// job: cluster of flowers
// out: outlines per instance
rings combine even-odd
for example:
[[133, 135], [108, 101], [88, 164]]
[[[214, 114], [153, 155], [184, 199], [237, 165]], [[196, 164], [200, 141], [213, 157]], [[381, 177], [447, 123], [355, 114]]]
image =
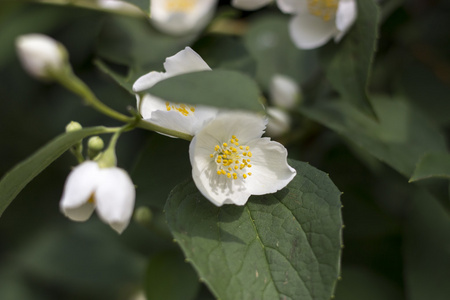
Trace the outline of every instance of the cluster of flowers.
[[[251, 195], [261, 195], [275, 192], [285, 187], [295, 176], [297, 172], [287, 164], [287, 150], [280, 144], [262, 136], [266, 129], [267, 121], [265, 117], [246, 112], [223, 110], [214, 107], [196, 106], [169, 102], [145, 92], [158, 82], [170, 77], [190, 72], [211, 70], [205, 61], [191, 48], [187, 47], [175, 55], [167, 58], [164, 64], [165, 72], [151, 72], [139, 78], [134, 84], [133, 89], [136, 94], [138, 110], [145, 121], [175, 131], [193, 136], [189, 150], [193, 179], [200, 192], [215, 205], [231, 204], [244, 205]], [[135, 188], [127, 172], [116, 167], [115, 155], [111, 145], [106, 152], [95, 159], [83, 162], [72, 170], [67, 179], [60, 205], [62, 212], [71, 219], [77, 221], [87, 220], [95, 209], [103, 221], [120, 233], [128, 226], [133, 212], [135, 197]], [[289, 29], [293, 41], [299, 48], [310, 49], [322, 46], [332, 38], [338, 42], [354, 23], [357, 13], [356, 0], [275, 0], [281, 12], [293, 15]], [[217, 0], [151, 0], [151, 20], [157, 28], [170, 34], [183, 34], [200, 30], [211, 20]], [[18, 52], [25, 69], [32, 75], [40, 79], [51, 79], [67, 62], [67, 55], [63, 46], [47, 36], [33, 34], [21, 37], [17, 41]], [[275, 77], [274, 99], [288, 98], [297, 93], [296, 87], [283, 77]], [[232, 5], [239, 9], [256, 10], [268, 4], [274, 0], [232, 0]], [[124, 9], [120, 1], [98, 0], [103, 7]], [[284, 117], [280, 111], [268, 108], [268, 114], [276, 119]]]
[[[287, 150], [280, 144], [262, 136], [267, 124], [265, 117], [250, 112], [222, 110], [214, 107], [196, 106], [169, 102], [144, 92], [156, 83], [169, 77], [189, 72], [211, 70], [204, 60], [191, 48], [187, 48], [166, 59], [164, 66], [166, 72], [151, 72], [139, 78], [132, 87], [136, 93], [138, 110], [144, 120], [166, 128], [193, 136], [189, 150], [193, 179], [200, 192], [209, 200], [217, 206], [228, 204], [244, 205], [251, 195], [260, 195], [275, 192], [285, 187], [296, 175], [296, 171], [287, 164]], [[110, 147], [96, 159], [83, 162], [72, 170], [66, 181], [60, 205], [62, 212], [71, 219], [77, 221], [86, 221], [96, 209], [102, 221], [107, 223], [115, 230], [120, 233], [128, 226], [133, 212], [135, 197], [135, 188], [127, 172], [116, 167], [114, 148]], [[25, 68], [33, 75], [39, 78], [45, 78], [50, 74], [58, 74], [57, 70], [62, 64], [62, 46], [51, 38], [37, 34], [20, 37], [17, 41], [18, 53]]]

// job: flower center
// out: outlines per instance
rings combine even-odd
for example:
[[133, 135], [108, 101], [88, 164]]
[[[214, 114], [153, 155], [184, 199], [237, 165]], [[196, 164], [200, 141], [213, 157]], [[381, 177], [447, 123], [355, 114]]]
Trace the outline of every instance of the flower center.
[[198, 0], [166, 0], [166, 9], [170, 12], [184, 12], [184, 13], [192, 11], [197, 1]]
[[339, 1], [340, 0], [308, 0], [308, 7], [309, 11], [311, 14], [321, 18], [325, 21], [328, 21], [335, 16], [338, 7]]
[[210, 154], [210, 158], [214, 159], [216, 163], [217, 167], [217, 175], [224, 175], [231, 179], [231, 178], [236, 180], [239, 176], [245, 179], [253, 174], [251, 172], [247, 172], [248, 168], [252, 168], [251, 161], [252, 153], [249, 146], [241, 145], [239, 144], [239, 140], [234, 134], [228, 143], [225, 142], [220, 145], [216, 145], [214, 149], [214, 153]]
[[180, 104], [168, 102], [165, 102], [167, 111], [171, 111], [172, 110], [177, 111], [183, 115], [186, 116], [190, 116], [194, 115], [195, 110], [195, 106], [191, 106], [184, 104]]

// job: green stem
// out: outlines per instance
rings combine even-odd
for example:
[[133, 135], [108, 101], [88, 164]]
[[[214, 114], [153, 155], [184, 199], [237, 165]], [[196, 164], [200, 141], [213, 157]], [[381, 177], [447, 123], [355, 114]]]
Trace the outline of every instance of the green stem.
[[127, 116], [112, 109], [100, 101], [85, 83], [74, 74], [71, 69], [65, 71], [63, 76], [55, 76], [61, 85], [62, 85], [85, 100], [86, 104], [91, 106], [100, 112], [112, 118], [128, 124], [133, 124], [133, 127], [137, 127], [148, 130], [157, 132], [171, 136], [177, 137], [189, 141], [191, 141], [193, 137], [191, 135], [156, 125], [145, 121], [140, 118]]

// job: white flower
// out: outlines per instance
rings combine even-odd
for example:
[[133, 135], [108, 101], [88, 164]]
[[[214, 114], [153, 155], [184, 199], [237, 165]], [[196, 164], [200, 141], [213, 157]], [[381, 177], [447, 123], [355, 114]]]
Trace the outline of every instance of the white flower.
[[128, 174], [122, 169], [116, 167], [100, 168], [97, 162], [91, 161], [86, 161], [73, 169], [66, 181], [60, 205], [61, 211], [69, 218], [75, 221], [84, 221], [88, 219], [95, 209], [100, 218], [120, 234], [127, 227], [132, 216], [135, 198], [135, 188]]
[[67, 55], [64, 48], [60, 43], [48, 36], [41, 34], [27, 34], [18, 37], [16, 40], [16, 47], [19, 58], [25, 70], [33, 76], [39, 79], [48, 79], [52, 78], [54, 74], [62, 70], [67, 62]]
[[271, 102], [276, 106], [285, 109], [291, 109], [295, 107], [298, 102], [300, 95], [300, 89], [296, 82], [291, 78], [287, 76], [279, 74], [275, 74], [272, 78], [270, 85], [270, 91]]
[[[204, 125], [203, 124], [216, 116], [218, 109], [202, 106], [192, 106], [184, 104], [173, 103], [145, 93], [143, 96], [137, 94], [137, 106], [144, 120], [166, 128], [193, 135]], [[139, 78], [133, 85], [133, 90], [138, 93], [148, 89], [158, 82], [167, 78], [185, 73], [200, 71], [211, 70], [204, 60], [193, 50], [187, 46], [185, 49], [170, 57], [166, 58], [164, 65], [166, 72], [157, 72], [153, 71]]]
[[125, 2], [117, 0], [97, 0], [97, 4], [99, 7], [113, 11], [123, 12], [133, 14], [142, 14], [142, 12], [138, 7], [127, 2]]
[[193, 33], [201, 30], [209, 23], [215, 11], [217, 0], [151, 0], [151, 5], [150, 9], [151, 13], [150, 19], [154, 25], [156, 27], [163, 32], [175, 35], [182, 35], [188, 33]]
[[232, 6], [233, 6], [240, 9], [247, 10], [253, 10], [261, 8], [266, 5], [273, 1], [271, 0], [233, 0], [232, 2]]
[[335, 42], [339, 42], [355, 21], [357, 14], [356, 0], [277, 0], [278, 7], [285, 13], [294, 14], [289, 26], [290, 35], [294, 43], [298, 48], [305, 49], [311, 49], [319, 47], [327, 43], [333, 37]]
[[261, 138], [265, 128], [265, 120], [257, 115], [239, 112], [221, 114], [200, 130], [191, 142], [189, 151], [193, 178], [198, 189], [205, 197], [217, 206], [228, 204], [244, 205], [251, 195], [259, 195], [273, 193], [285, 187], [296, 176], [296, 171], [287, 164], [287, 151], [282, 145], [267, 138]]

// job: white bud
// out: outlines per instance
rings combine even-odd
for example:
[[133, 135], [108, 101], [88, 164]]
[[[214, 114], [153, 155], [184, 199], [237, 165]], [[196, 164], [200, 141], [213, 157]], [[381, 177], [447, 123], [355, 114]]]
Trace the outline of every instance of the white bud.
[[274, 75], [270, 84], [270, 94], [272, 102], [275, 106], [286, 109], [291, 109], [295, 107], [299, 100], [300, 96], [300, 89], [296, 82], [292, 79], [284, 75], [278, 74]]
[[267, 135], [276, 138], [281, 136], [287, 132], [290, 128], [291, 123], [291, 119], [289, 115], [285, 111], [275, 107], [268, 107], [267, 112], [269, 119], [266, 130]]
[[67, 54], [65, 48], [60, 43], [48, 36], [41, 34], [28, 34], [17, 37], [16, 41], [16, 47], [19, 58], [25, 70], [33, 76], [39, 79], [51, 79], [54, 75], [61, 71], [67, 62]]

